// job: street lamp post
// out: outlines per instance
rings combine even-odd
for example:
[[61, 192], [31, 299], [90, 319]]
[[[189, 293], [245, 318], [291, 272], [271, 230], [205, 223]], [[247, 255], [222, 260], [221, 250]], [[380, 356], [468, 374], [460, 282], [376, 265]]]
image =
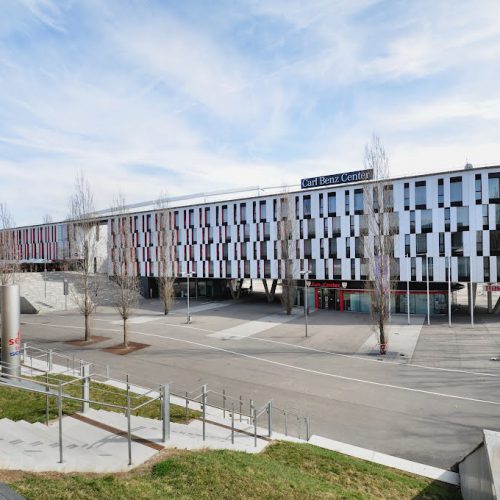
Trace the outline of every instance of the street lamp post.
[[427, 253], [422, 253], [420, 254], [415, 254], [418, 256], [425, 256], [426, 260], [426, 281], [427, 301], [427, 324], [430, 325], [430, 301], [429, 280], [429, 257]]
[[451, 327], [451, 302], [452, 298], [451, 293], [451, 282], [452, 262], [451, 257], [452, 256], [448, 257], [448, 321], [450, 329]]
[[309, 271], [301, 271], [301, 273], [300, 274], [304, 276], [304, 297], [305, 319], [305, 337], [308, 337], [308, 305], [307, 282], [309, 275]]
[[410, 324], [410, 265], [409, 265], [411, 257], [407, 255], [407, 304], [407, 320], [409, 326]]
[[183, 274], [183, 276], [187, 278], [187, 324], [191, 323], [190, 304], [190, 278], [195, 274], [192, 272], [188, 272]]

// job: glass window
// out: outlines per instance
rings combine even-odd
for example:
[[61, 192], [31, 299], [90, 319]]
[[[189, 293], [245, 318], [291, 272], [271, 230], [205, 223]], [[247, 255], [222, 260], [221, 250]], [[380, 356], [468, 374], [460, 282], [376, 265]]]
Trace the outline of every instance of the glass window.
[[329, 222], [328, 218], [324, 218], [326, 219], [323, 219], [323, 226], [324, 236], [327, 237], [328, 237], [328, 230]]
[[500, 203], [500, 173], [493, 173], [488, 175], [488, 180], [489, 202], [492, 203]]
[[247, 219], [246, 214], [246, 205], [247, 204], [244, 203], [240, 204], [240, 223], [244, 224], [244, 222], [245, 224]]
[[440, 256], [444, 256], [445, 254], [445, 233], [441, 232], [439, 234], [439, 254]]
[[355, 234], [355, 218], [354, 216], [350, 216], [350, 236], [354, 236]]
[[341, 259], [337, 259], [337, 258], [333, 260], [333, 278], [336, 279], [341, 279]]
[[445, 229], [445, 231], [450, 231], [450, 208], [445, 208], [444, 211]]
[[337, 250], [337, 238], [333, 238], [329, 239], [329, 257], [332, 258], [336, 259], [338, 257]]
[[328, 215], [331, 216], [335, 216], [336, 214], [336, 193], [328, 193]]
[[347, 191], [345, 191], [345, 213], [346, 215], [350, 215], [350, 193], [347, 189]]
[[410, 231], [411, 233], [415, 233], [415, 211], [410, 211]]
[[457, 208], [457, 230], [460, 231], [467, 231], [469, 228], [469, 208], [467, 207], [461, 207]]
[[482, 219], [483, 229], [489, 229], [489, 209], [488, 205], [482, 205]]
[[364, 236], [368, 235], [368, 217], [367, 215], [363, 215], [359, 217], [359, 228], [360, 236]]
[[391, 185], [388, 185], [384, 186], [384, 206], [383, 208], [385, 212], [390, 212], [394, 209], [394, 205], [393, 186]]
[[490, 281], [490, 261], [489, 257], [484, 257], [483, 262], [483, 280], [486, 282]]
[[270, 239], [270, 223], [268, 222], [267, 221], [264, 225], [264, 240], [269, 241]]
[[469, 268], [470, 261], [469, 257], [458, 257], [457, 261], [458, 263], [458, 280], [461, 281], [469, 281], [470, 279], [470, 266]]
[[427, 233], [432, 232], [432, 211], [433, 210], [430, 209], [426, 210], [422, 210], [421, 213], [421, 232], [423, 233]]
[[410, 236], [411, 235], [407, 234], [405, 236], [405, 254], [406, 256], [410, 256], [411, 252]]
[[416, 259], [417, 258], [413, 257], [411, 259], [411, 280], [414, 281], [416, 280]]
[[451, 234], [451, 239], [452, 255], [455, 256], [459, 256], [463, 255], [463, 233], [461, 232], [454, 232], [452, 233]]
[[451, 206], [461, 206], [463, 198], [462, 197], [462, 177], [452, 177], [450, 180], [450, 202]]
[[346, 243], [346, 258], [350, 258], [350, 238], [347, 238], [345, 239]]
[[333, 217], [332, 220], [332, 236], [337, 237], [341, 235], [341, 217]]
[[444, 205], [444, 180], [442, 179], [438, 179], [438, 207], [443, 207]]
[[351, 267], [351, 279], [356, 279], [355, 270], [356, 272], [355, 259], [351, 259], [350, 263]]
[[355, 240], [355, 256], [356, 258], [360, 258], [364, 256], [363, 239], [359, 237], [356, 237]]
[[374, 186], [373, 189], [372, 193], [373, 209], [375, 213], [377, 213], [379, 209], [378, 186]]
[[310, 195], [308, 195], [303, 197], [303, 217], [305, 218], [309, 218], [311, 215], [311, 199]]
[[476, 174], [475, 177], [475, 196], [476, 204], [481, 204], [482, 202], [482, 185], [481, 174]]
[[260, 201], [259, 210], [260, 208], [260, 220], [262, 221], [266, 221], [266, 201]]
[[481, 231], [476, 231], [476, 253], [478, 256], [482, 256], [483, 254], [483, 232]]
[[416, 253], [419, 254], [426, 254], [427, 252], [427, 234], [417, 234], [416, 237]]
[[495, 221], [496, 229], [500, 229], [500, 204], [496, 204], [495, 207]]
[[491, 231], [490, 232], [490, 255], [495, 256], [500, 256], [500, 231], [498, 230], [493, 230]]
[[304, 241], [304, 257], [307, 258], [311, 258], [312, 253], [312, 249], [311, 240], [309, 239], [305, 240]]
[[410, 196], [409, 183], [404, 183], [404, 206], [405, 210], [409, 210], [410, 204]]
[[322, 217], [324, 216], [324, 201], [323, 196], [325, 196], [321, 193], [320, 195], [319, 193], [319, 216]]
[[295, 215], [296, 219], [299, 219], [300, 217], [299, 201], [299, 197], [297, 195], [295, 198]]
[[363, 212], [363, 190], [361, 189], [355, 189], [354, 192], [354, 213], [360, 216]]
[[391, 212], [387, 215], [389, 215], [389, 228], [390, 234], [399, 234], [399, 216], [398, 212]]
[[308, 238], [312, 238], [311, 239], [316, 237], [316, 232], [315, 221], [314, 219], [310, 219], [307, 221], [308, 225]]
[[426, 207], [426, 182], [424, 181], [418, 181], [415, 185], [415, 208], [418, 209], [425, 209]]

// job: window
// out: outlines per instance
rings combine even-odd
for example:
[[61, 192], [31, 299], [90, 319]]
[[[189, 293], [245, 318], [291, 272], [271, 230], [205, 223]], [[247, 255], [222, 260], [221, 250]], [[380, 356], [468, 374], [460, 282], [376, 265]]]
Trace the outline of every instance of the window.
[[311, 219], [307, 221], [308, 229], [308, 238], [310, 238], [312, 239], [316, 237], [316, 233], [315, 220], [313, 219]]
[[336, 258], [336, 259], [333, 260], [333, 279], [341, 279], [341, 259]]
[[326, 219], [323, 219], [323, 233], [324, 237], [328, 237], [328, 230], [329, 222], [328, 218], [324, 218]]
[[297, 195], [295, 198], [295, 215], [296, 219], [298, 219], [300, 218], [299, 207], [299, 198]]
[[363, 280], [368, 280], [369, 270], [368, 259], [363, 257], [360, 261], [360, 279]]
[[338, 256], [337, 249], [337, 238], [333, 238], [329, 239], [329, 258], [334, 258], [335, 260]]
[[375, 213], [378, 213], [379, 208], [379, 204], [378, 187], [374, 185], [372, 193], [373, 209]]
[[417, 234], [416, 237], [416, 253], [419, 254], [426, 254], [427, 252], [427, 234]]
[[226, 226], [228, 223], [228, 209], [227, 205], [223, 205], [221, 209], [221, 213], [222, 221], [221, 220], [222, 225]]
[[482, 202], [482, 185], [481, 174], [476, 174], [475, 177], [475, 198], [476, 204], [481, 204]]
[[311, 240], [309, 239], [305, 240], [304, 241], [304, 257], [307, 258], [311, 258], [312, 254], [312, 249]]
[[483, 229], [487, 230], [488, 228], [489, 230], [489, 209], [488, 205], [482, 205], [482, 219]]
[[462, 206], [462, 177], [452, 177], [450, 180], [450, 206]]
[[490, 261], [489, 257], [484, 257], [483, 262], [483, 281], [487, 282], [490, 281]]
[[390, 212], [388, 215], [389, 227], [389, 231], [391, 235], [399, 234], [399, 216], [398, 212]]
[[428, 233], [432, 232], [432, 211], [433, 210], [430, 209], [426, 210], [422, 210], [421, 213], [421, 232], [424, 233]]
[[458, 280], [461, 281], [469, 281], [470, 279], [470, 261], [469, 257], [458, 257], [457, 261], [458, 263]]
[[477, 256], [482, 256], [483, 254], [483, 232], [481, 231], [476, 231], [476, 252]]
[[500, 256], [500, 231], [498, 230], [493, 230], [491, 231], [490, 232], [490, 255], [493, 256]]
[[384, 206], [383, 208], [385, 212], [392, 212], [394, 208], [394, 206], [393, 185], [388, 185], [390, 186], [384, 186]]
[[445, 208], [444, 211], [445, 229], [445, 231], [450, 231], [450, 208]]
[[495, 207], [495, 223], [496, 229], [500, 229], [500, 204], [496, 204]]
[[360, 236], [367, 236], [368, 234], [368, 217], [367, 215], [363, 215], [359, 217], [359, 232]]
[[443, 206], [444, 208], [444, 180], [442, 179], [438, 179], [438, 207], [442, 208]]
[[247, 220], [247, 214], [246, 207], [246, 203], [241, 203], [240, 206], [240, 223], [242, 224], [246, 224]]
[[180, 212], [176, 211], [174, 213], [174, 228], [177, 229], [179, 228], [179, 213]]
[[354, 192], [354, 213], [358, 215], [359, 215], [363, 214], [363, 190], [361, 189], [355, 189]]
[[250, 226], [249, 224], [245, 224], [244, 227], [244, 241], [246, 242], [250, 241]]
[[345, 191], [345, 215], [350, 215], [350, 193], [347, 189], [347, 191]]
[[410, 256], [411, 252], [411, 241], [410, 236], [411, 235], [407, 234], [405, 236], [405, 254], [406, 256]]
[[469, 229], [469, 208], [467, 207], [461, 207], [457, 208], [457, 230], [460, 231], [468, 231]]
[[441, 256], [445, 256], [445, 233], [441, 232], [439, 234], [439, 255]]
[[415, 233], [415, 211], [410, 211], [410, 233]]
[[363, 239], [359, 237], [356, 237], [355, 240], [355, 256], [356, 258], [360, 258], [364, 256]]
[[336, 193], [329, 193], [328, 196], [328, 215], [331, 216], [336, 216]]
[[462, 256], [463, 254], [463, 233], [461, 232], [453, 232], [451, 235], [451, 245], [452, 255], [455, 256]]
[[426, 182], [424, 181], [419, 181], [415, 183], [415, 208], [418, 209], [426, 209]]
[[410, 206], [410, 194], [409, 183], [404, 183], [404, 208], [405, 210], [409, 210]]
[[350, 236], [354, 236], [355, 234], [355, 218], [354, 216], [350, 216]]
[[339, 237], [341, 234], [341, 217], [333, 217], [332, 220], [332, 236], [335, 237]]
[[488, 180], [489, 202], [492, 203], [500, 203], [500, 173], [492, 173], [488, 175]]
[[310, 195], [307, 195], [303, 197], [303, 217], [306, 218], [310, 218], [311, 216], [311, 199]]
[[355, 259], [351, 259], [350, 263], [351, 271], [351, 279], [356, 279], [355, 270], [356, 272], [356, 265], [355, 267], [356, 262]]
[[270, 224], [271, 223], [268, 222], [264, 223], [264, 239], [265, 241], [269, 241], [270, 239]]
[[260, 217], [260, 221], [264, 221], [264, 223], [267, 219], [266, 201], [260, 201], [259, 204]]
[[350, 258], [351, 254], [350, 249], [350, 238], [347, 238], [345, 239], [346, 243], [346, 258]]
[[322, 217], [324, 216], [324, 201], [323, 194], [319, 194], [319, 216]]
[[411, 259], [411, 279], [412, 281], [416, 281], [416, 259], [417, 258], [413, 257]]
[[267, 242], [262, 242], [260, 247], [261, 259], [267, 259], [268, 257], [267, 246]]
[[211, 225], [210, 218], [210, 207], [206, 207], [205, 210], [205, 224], [206, 226], [210, 226]]

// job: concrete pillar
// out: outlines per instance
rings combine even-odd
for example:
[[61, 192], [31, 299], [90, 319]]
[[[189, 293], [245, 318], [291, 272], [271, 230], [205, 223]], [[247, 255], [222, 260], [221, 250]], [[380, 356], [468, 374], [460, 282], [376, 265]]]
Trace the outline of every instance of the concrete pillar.
[[21, 349], [20, 328], [20, 291], [18, 285], [4, 285], [0, 287], [1, 315], [2, 320], [1, 349], [2, 372], [8, 374], [16, 376], [20, 376], [21, 367], [20, 358]]
[[492, 293], [493, 292], [489, 291], [487, 293], [487, 301], [488, 313], [490, 313], [490, 315], [493, 311], [492, 300]]

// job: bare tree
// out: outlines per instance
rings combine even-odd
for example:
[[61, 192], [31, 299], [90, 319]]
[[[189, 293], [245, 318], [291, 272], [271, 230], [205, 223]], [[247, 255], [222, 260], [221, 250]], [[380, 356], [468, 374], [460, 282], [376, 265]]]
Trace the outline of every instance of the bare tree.
[[162, 211], [158, 213], [158, 220], [159, 228], [157, 229], [159, 250], [158, 273], [158, 286], [160, 297], [163, 303], [164, 315], [167, 315], [173, 306], [175, 277], [174, 272], [175, 250], [175, 234], [173, 229], [172, 212], [169, 210], [165, 201], [166, 197], [166, 193], [161, 193], [158, 199], [157, 206]]
[[365, 168], [373, 171], [373, 181], [364, 185], [364, 213], [361, 225], [365, 230], [363, 241], [365, 264], [368, 269], [368, 275], [367, 286], [370, 292], [372, 324], [377, 336], [380, 354], [386, 354], [388, 342], [388, 330], [387, 325], [390, 319], [391, 293], [395, 266], [394, 255], [394, 243], [393, 198], [392, 187], [388, 181], [389, 175], [389, 161], [385, 150], [378, 136], [374, 135], [365, 148]]
[[54, 221], [53, 220], [52, 216], [48, 213], [47, 213], [43, 216], [42, 223], [45, 224], [50, 224]]
[[90, 321], [97, 308], [99, 292], [99, 282], [94, 275], [96, 271], [97, 253], [97, 241], [99, 237], [99, 223], [95, 218], [94, 198], [90, 185], [82, 172], [78, 172], [75, 181], [75, 190], [69, 201], [68, 246], [69, 260], [75, 263], [78, 274], [78, 290], [72, 294], [80, 312], [85, 318], [85, 341], [91, 341], [91, 328]]
[[10, 230], [15, 224], [11, 214], [6, 204], [4, 203], [0, 203], [0, 285], [7, 285], [15, 282], [15, 273], [17, 272], [18, 262], [18, 255], [14, 232]]
[[133, 309], [137, 306], [140, 290], [140, 285], [136, 267], [133, 242], [132, 219], [129, 215], [125, 215], [125, 200], [122, 194], [116, 196], [114, 202], [113, 213], [116, 214], [115, 221], [114, 247], [112, 250], [112, 263], [115, 280], [117, 287], [114, 299], [114, 307], [121, 317], [123, 324], [123, 347], [129, 348], [127, 325], [127, 321], [133, 312]]
[[295, 267], [294, 255], [296, 242], [296, 222], [292, 205], [292, 198], [287, 191], [277, 200], [277, 222], [278, 240], [280, 245], [281, 259], [281, 284], [282, 288], [281, 301], [287, 315], [291, 314], [295, 302], [296, 290], [296, 281], [294, 277]]

